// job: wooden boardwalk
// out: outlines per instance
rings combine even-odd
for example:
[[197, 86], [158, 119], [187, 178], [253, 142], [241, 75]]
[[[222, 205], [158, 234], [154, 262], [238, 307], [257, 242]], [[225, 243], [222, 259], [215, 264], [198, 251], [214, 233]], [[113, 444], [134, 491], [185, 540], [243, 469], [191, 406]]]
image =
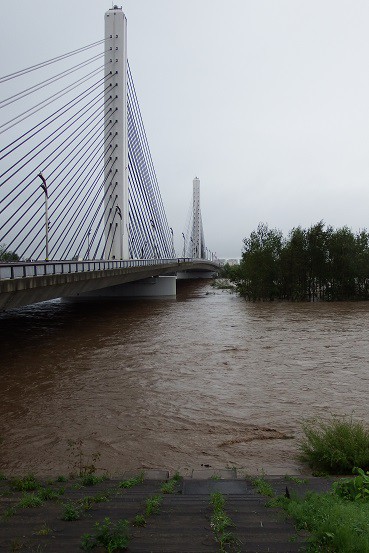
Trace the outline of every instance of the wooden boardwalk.
[[[41, 484], [45, 496], [53, 492], [51, 499], [46, 499], [38, 506], [26, 508], [19, 506], [25, 492], [15, 490], [11, 481], [0, 481], [0, 552], [20, 551], [26, 553], [72, 553], [81, 551], [81, 539], [84, 534], [94, 534], [96, 522], [103, 522], [107, 516], [113, 523], [126, 518], [129, 522], [130, 541], [126, 551], [140, 553], [185, 553], [220, 552], [220, 547], [214, 537], [210, 522], [212, 511], [210, 503], [210, 494], [219, 490], [225, 499], [225, 511], [235, 525], [230, 529], [236, 541], [226, 551], [254, 553], [284, 553], [304, 551], [305, 547], [304, 536], [297, 534], [292, 523], [286, 520], [282, 511], [266, 507], [266, 499], [255, 492], [250, 481], [243, 479], [229, 478], [225, 480], [184, 479], [177, 483], [173, 494], [165, 494], [161, 491], [165, 474], [163, 479], [146, 479], [141, 483], [129, 489], [119, 487], [120, 480], [106, 480], [93, 486], [82, 486], [78, 479], [65, 482], [50, 482]], [[288, 478], [266, 478], [278, 494], [284, 494], [286, 484], [291, 492], [305, 493], [307, 489], [326, 490], [331, 486], [328, 479], [310, 478], [302, 483], [294, 482]], [[159, 497], [160, 506], [155, 514], [145, 515], [147, 500], [153, 497]], [[79, 513], [77, 520], [62, 520], [66, 504]], [[131, 525], [136, 516], [141, 514], [145, 516], [146, 524], [141, 527]], [[100, 546], [92, 550], [98, 553], [106, 550]], [[39, 495], [39, 490], [27, 492]]]

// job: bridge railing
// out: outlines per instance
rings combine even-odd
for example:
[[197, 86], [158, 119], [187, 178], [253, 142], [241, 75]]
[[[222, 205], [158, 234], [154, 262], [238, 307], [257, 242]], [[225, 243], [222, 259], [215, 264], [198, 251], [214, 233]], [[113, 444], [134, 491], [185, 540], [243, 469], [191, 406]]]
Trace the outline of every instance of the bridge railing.
[[[175, 258], [171, 259], [141, 259], [119, 260], [67, 261], [31, 262], [16, 262], [4, 263], [0, 262], [0, 280], [4, 280], [31, 277], [50, 275], [76, 273], [136, 267], [141, 267], [166, 264], [170, 263], [174, 264], [178, 264], [186, 262], [192, 262], [193, 258]], [[195, 260], [201, 262], [206, 260]]]

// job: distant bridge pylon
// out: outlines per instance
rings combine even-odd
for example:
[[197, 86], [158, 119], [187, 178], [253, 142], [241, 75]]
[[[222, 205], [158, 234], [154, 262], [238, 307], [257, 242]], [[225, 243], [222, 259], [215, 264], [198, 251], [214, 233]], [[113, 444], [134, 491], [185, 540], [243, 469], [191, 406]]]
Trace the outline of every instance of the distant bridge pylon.
[[211, 259], [212, 253], [208, 249], [205, 244], [200, 201], [200, 179], [196, 176], [193, 181], [193, 190], [190, 215], [187, 224], [186, 232], [182, 234], [184, 241], [184, 256], [196, 259]]

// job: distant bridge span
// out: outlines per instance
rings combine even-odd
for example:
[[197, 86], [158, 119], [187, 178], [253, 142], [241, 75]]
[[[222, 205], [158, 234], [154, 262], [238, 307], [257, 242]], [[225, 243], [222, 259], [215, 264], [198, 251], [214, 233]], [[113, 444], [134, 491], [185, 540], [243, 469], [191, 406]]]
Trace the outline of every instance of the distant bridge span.
[[220, 268], [218, 264], [208, 260], [184, 258], [176, 259], [157, 259], [120, 261], [116, 260], [86, 261], [81, 262], [71, 261], [61, 261], [25, 263], [0, 263], [0, 310], [10, 309], [61, 297], [75, 297], [81, 294], [162, 275], [174, 274], [178, 272], [195, 271], [214, 273]]

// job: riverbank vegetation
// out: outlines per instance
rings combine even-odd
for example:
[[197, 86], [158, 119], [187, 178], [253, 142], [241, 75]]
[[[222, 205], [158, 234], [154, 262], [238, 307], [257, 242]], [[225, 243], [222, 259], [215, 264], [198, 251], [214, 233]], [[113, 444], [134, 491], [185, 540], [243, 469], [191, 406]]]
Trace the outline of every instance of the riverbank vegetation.
[[355, 421], [351, 418], [334, 416], [330, 420], [314, 419], [303, 422], [303, 428], [304, 436], [300, 443], [300, 460], [308, 465], [316, 474], [351, 474], [355, 467], [360, 467], [365, 470], [369, 470], [369, 431], [362, 421]]
[[321, 221], [307, 229], [299, 227], [293, 228], [285, 239], [279, 229], [270, 229], [263, 223], [244, 240], [244, 250], [240, 264], [235, 266], [225, 265], [222, 275], [236, 285], [237, 290], [242, 296], [251, 301], [268, 300], [314, 301], [369, 300], [369, 232], [363, 230], [355, 234], [347, 227], [335, 229], [326, 225]]

